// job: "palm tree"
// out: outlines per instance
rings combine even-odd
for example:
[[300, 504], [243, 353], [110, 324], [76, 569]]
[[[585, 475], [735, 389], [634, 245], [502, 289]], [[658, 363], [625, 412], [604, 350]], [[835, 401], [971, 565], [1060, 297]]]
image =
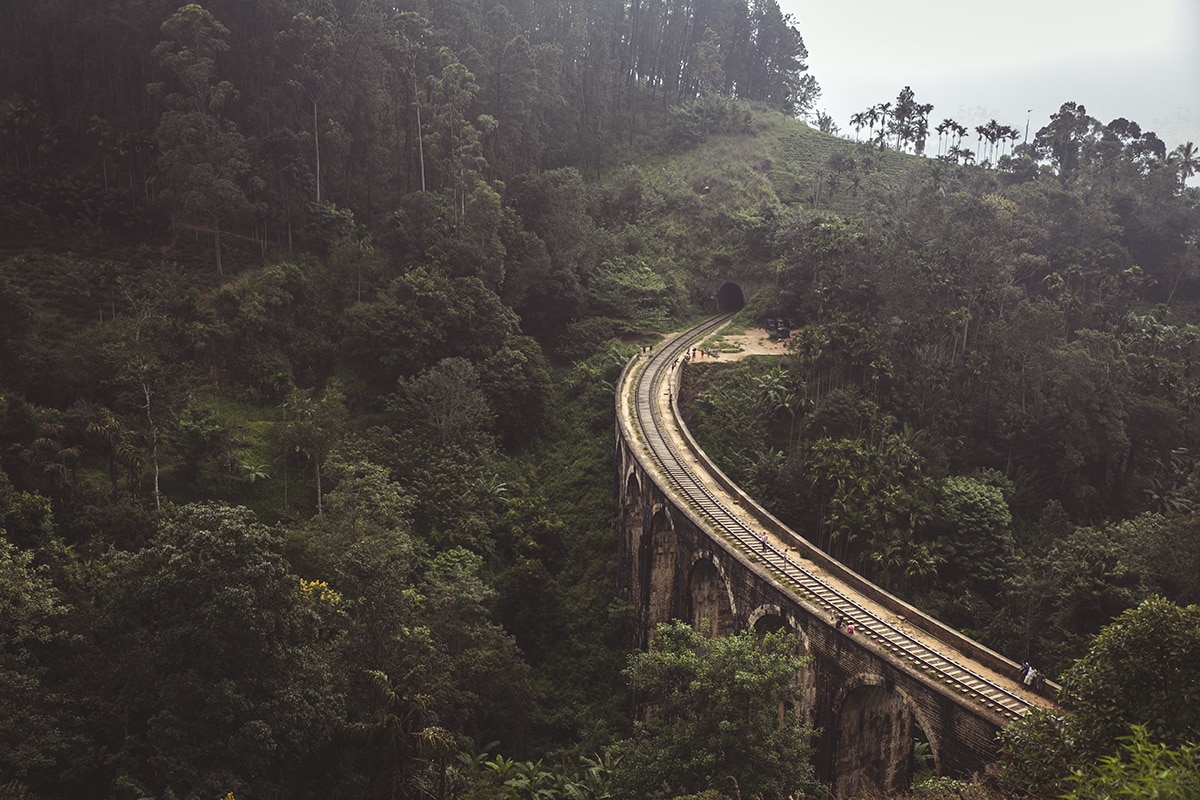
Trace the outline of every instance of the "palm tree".
[[74, 484], [76, 469], [82, 451], [79, 446], [67, 444], [67, 425], [58, 417], [48, 417], [37, 424], [37, 434], [28, 447], [21, 451], [21, 457], [33, 467], [52, 477], [56, 483], [68, 489]]
[[850, 116], [850, 124], [854, 127], [856, 134], [856, 143], [859, 139], [859, 134], [861, 130], [867, 123], [867, 116], [866, 112], [860, 112]]
[[394, 684], [387, 674], [372, 669], [367, 675], [374, 699], [375, 714], [371, 721], [352, 725], [349, 730], [352, 735], [365, 741], [375, 749], [376, 772], [371, 779], [370, 796], [382, 800], [392, 800], [411, 795], [411, 785], [419, 769], [429, 763], [446, 760], [455, 748], [454, 738], [450, 731], [436, 724], [432, 708], [432, 697], [416, 691], [404, 684], [414, 677], [411, 671], [402, 683]]
[[[799, 406], [798, 397], [792, 386], [791, 376], [788, 371], [777, 365], [756, 380], [757, 387], [763, 394], [773, 412], [786, 411], [789, 416], [789, 428], [788, 441], [792, 441], [796, 416]], [[830, 173], [831, 185], [831, 193], [836, 187], [835, 177], [837, 173]]]
[[881, 150], [885, 148], [886, 133], [885, 135], [887, 123], [892, 107], [891, 102], [884, 102], [874, 107], [878, 112], [880, 123], [880, 134], [878, 140]]
[[958, 123], [954, 123], [953, 129], [956, 136], [956, 145], [961, 145], [962, 140], [969, 132], [967, 127]]
[[875, 124], [879, 122], [880, 119], [878, 107], [872, 106], [863, 112], [867, 121], [869, 124], [869, 138], [874, 139], [874, 130]]
[[969, 147], [957, 147], [952, 149], [952, 152], [956, 152], [958, 158], [961, 158], [961, 164], [968, 165], [975, 163], [976, 160], [975, 153], [971, 151]]
[[[983, 161], [986, 163], [991, 163], [995, 150], [996, 145], [1001, 136], [1001, 127], [995, 118], [984, 125], [974, 128], [979, 135], [980, 146], [985, 139], [988, 143], [988, 150], [983, 152]], [[977, 158], [979, 154], [977, 150]]]
[[119, 491], [119, 481], [118, 466], [125, 465], [129, 471], [131, 493], [136, 490], [137, 475], [142, 462], [142, 454], [136, 443], [135, 433], [112, 411], [103, 407], [97, 409], [85, 404], [77, 403], [75, 407], [90, 416], [86, 429], [88, 433], [98, 438], [107, 452], [108, 472], [110, 483], [110, 495], [116, 497]]
[[986, 161], [992, 163], [998, 159], [998, 143], [1002, 141], [1005, 137], [1006, 127], [999, 124], [997, 120], [991, 119], [983, 128], [982, 134], [989, 144]]
[[943, 120], [940, 124], [936, 126], [935, 130], [939, 134], [938, 149], [937, 155], [942, 155], [944, 151], [944, 139], [946, 132], [950, 129], [953, 124], [952, 120], [948, 118]]
[[1194, 143], [1190, 141], [1180, 145], [1170, 154], [1169, 159], [1179, 174], [1181, 184], [1185, 184], [1188, 178], [1200, 173], [1200, 153]]
[[933, 104], [917, 104], [916, 109], [916, 116], [913, 124], [914, 128], [913, 135], [914, 151], [919, 155], [923, 155], [928, 131], [928, 122], [929, 114], [934, 108]]
[[1006, 137], [1009, 141], [1009, 153], [1012, 154], [1015, 149], [1015, 143], [1021, 136], [1021, 131], [1013, 126], [1006, 126], [1005, 129]]

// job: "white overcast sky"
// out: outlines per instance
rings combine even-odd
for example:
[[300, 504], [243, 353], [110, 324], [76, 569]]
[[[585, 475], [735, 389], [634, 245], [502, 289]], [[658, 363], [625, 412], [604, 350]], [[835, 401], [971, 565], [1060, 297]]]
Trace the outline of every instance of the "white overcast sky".
[[947, 117], [971, 127], [993, 119], [1024, 131], [1028, 110], [1030, 137], [1067, 101], [1078, 102], [1103, 124], [1122, 116], [1159, 135], [1169, 150], [1188, 140], [1200, 145], [1200, 0], [1006, 0], [994, 3], [946, 0], [779, 0], [783, 13], [791, 15], [809, 50], [808, 69], [823, 89], [817, 107], [831, 114], [844, 135], [854, 136], [848, 117], [880, 102], [893, 102], [904, 85], [911, 85], [918, 103], [932, 103], [931, 127]]

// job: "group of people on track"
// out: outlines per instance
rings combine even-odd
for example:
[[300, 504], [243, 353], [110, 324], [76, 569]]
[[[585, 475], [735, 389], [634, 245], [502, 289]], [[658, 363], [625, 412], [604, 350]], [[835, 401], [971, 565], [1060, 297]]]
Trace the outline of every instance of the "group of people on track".
[[1028, 661], [1024, 661], [1020, 668], [1021, 682], [1027, 687], [1040, 694], [1045, 684], [1045, 675], [1040, 671], [1032, 667]]

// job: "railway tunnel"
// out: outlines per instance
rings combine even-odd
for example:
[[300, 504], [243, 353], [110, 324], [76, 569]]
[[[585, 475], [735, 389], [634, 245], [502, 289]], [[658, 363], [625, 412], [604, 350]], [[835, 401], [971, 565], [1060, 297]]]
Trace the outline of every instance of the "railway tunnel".
[[717, 309], [718, 313], [733, 313], [741, 310], [745, 305], [745, 297], [741, 286], [734, 282], [724, 282], [716, 292]]

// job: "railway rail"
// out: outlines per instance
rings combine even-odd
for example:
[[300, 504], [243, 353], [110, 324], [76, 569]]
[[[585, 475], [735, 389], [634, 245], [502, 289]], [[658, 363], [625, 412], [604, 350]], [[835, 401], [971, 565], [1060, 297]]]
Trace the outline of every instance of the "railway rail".
[[[704, 471], [714, 469], [704, 453], [685, 444], [685, 453], [667, 432], [672, 424], [682, 427], [674, 400], [676, 370], [691, 347], [728, 322], [730, 314], [709, 319], [669, 341], [653, 354], [635, 380], [632, 413], [649, 455], [679, 497], [708, 523], [712, 531], [748, 558], [758, 559], [776, 581], [819, 610], [856, 626], [857, 633], [902, 662], [962, 696], [1012, 721], [1030, 710], [1030, 702], [948, 654], [956, 650], [951, 643], [937, 650], [877, 614], [860, 598], [831, 584], [756, 532], [752, 522], [726, 505], [710, 487], [715, 481], [710, 474], [698, 474], [688, 463], [689, 457]], [[669, 418], [664, 415], [660, 398], [668, 393]]]

